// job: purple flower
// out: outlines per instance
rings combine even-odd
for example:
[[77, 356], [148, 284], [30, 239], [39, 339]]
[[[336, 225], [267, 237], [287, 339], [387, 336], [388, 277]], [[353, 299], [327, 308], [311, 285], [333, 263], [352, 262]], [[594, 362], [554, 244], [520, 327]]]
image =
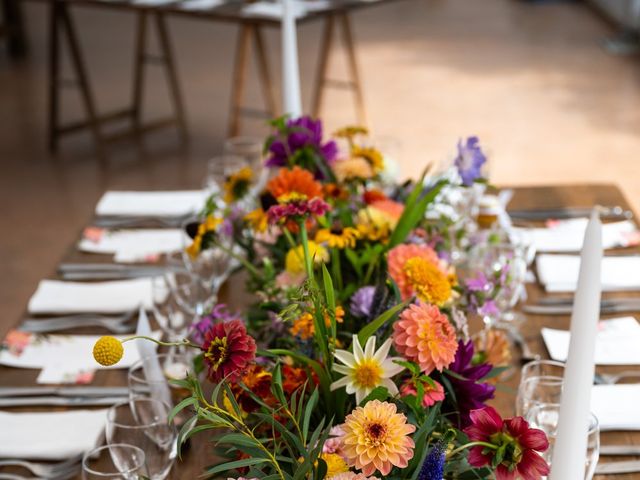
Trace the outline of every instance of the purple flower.
[[443, 411], [452, 415], [451, 420], [461, 428], [465, 428], [471, 424], [469, 413], [473, 410], [483, 408], [487, 400], [494, 397], [495, 388], [492, 384], [478, 382], [492, 370], [492, 365], [487, 363], [476, 365], [471, 364], [474, 356], [474, 345], [471, 340], [466, 343], [460, 340], [453, 363], [447, 369], [454, 373], [456, 377], [444, 373], [455, 394], [455, 401], [450, 394], [446, 396], [443, 406]]
[[350, 306], [352, 315], [362, 318], [366, 318], [370, 317], [375, 293], [375, 286], [364, 286], [355, 292], [351, 298]]
[[486, 276], [483, 272], [479, 272], [475, 277], [470, 278], [465, 281], [465, 284], [468, 290], [474, 292], [487, 292], [492, 290], [493, 286], [489, 281]]
[[500, 311], [497, 306], [495, 300], [486, 300], [482, 306], [478, 310], [478, 314], [482, 316], [493, 317], [499, 315]]
[[475, 180], [482, 177], [481, 170], [483, 165], [486, 161], [486, 157], [479, 146], [479, 141], [477, 137], [473, 136], [467, 138], [464, 144], [461, 139], [457, 144], [458, 151], [458, 155], [455, 160], [455, 165], [462, 180], [463, 185], [468, 186], [472, 185]]
[[433, 447], [427, 456], [421, 468], [417, 478], [419, 480], [443, 480], [445, 457], [445, 450], [443, 442], [438, 442]]
[[286, 131], [276, 135], [269, 148], [270, 155], [266, 162], [266, 166], [271, 167], [281, 167], [289, 164], [289, 159], [295, 156], [297, 152], [305, 148], [309, 148], [322, 158], [324, 162], [330, 165], [337, 158], [338, 150], [336, 143], [332, 140], [325, 143], [322, 142], [322, 122], [319, 120], [315, 120], [308, 116], [304, 116], [297, 119], [291, 119], [286, 122]]
[[204, 335], [214, 324], [233, 320], [237, 318], [237, 314], [230, 312], [226, 304], [216, 304], [209, 315], [204, 316], [198, 321], [192, 324], [190, 330], [190, 335], [195, 342], [199, 344], [204, 343]]

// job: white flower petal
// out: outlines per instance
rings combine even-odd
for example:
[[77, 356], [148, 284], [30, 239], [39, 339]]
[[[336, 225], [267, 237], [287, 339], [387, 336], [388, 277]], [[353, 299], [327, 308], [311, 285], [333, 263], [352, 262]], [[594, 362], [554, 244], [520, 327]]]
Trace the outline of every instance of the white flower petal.
[[392, 359], [387, 359], [382, 363], [383, 375], [385, 377], [391, 377], [399, 373], [406, 368], [393, 362]]
[[351, 381], [348, 377], [344, 377], [334, 382], [330, 385], [330, 390], [333, 391], [345, 386]]
[[353, 355], [355, 359], [355, 362], [359, 364], [360, 362], [361, 364], [364, 359], [364, 353], [361, 346], [359, 341], [357, 335], [353, 335]]
[[375, 352], [376, 337], [372, 335], [367, 341], [366, 343], [364, 352], [365, 358], [371, 358], [374, 356]]
[[353, 354], [347, 351], [343, 350], [336, 350], [334, 354], [335, 358], [339, 360], [344, 364], [352, 368], [356, 366], [356, 360]]
[[349, 375], [352, 373], [353, 369], [347, 366], [339, 365], [334, 363], [333, 368], [333, 370], [344, 375]]
[[357, 388], [355, 391], [356, 398], [356, 402], [359, 406], [360, 402], [371, 392], [367, 390], [369, 389], [362, 388]]
[[389, 352], [390, 348], [392, 344], [392, 338], [388, 338], [382, 345], [379, 350], [375, 353], [374, 358], [379, 362], [383, 362], [386, 358]]
[[383, 379], [382, 381], [382, 385], [386, 387], [390, 394], [390, 395], [394, 396], [398, 394], [399, 392], [397, 387], [395, 383], [389, 379]]

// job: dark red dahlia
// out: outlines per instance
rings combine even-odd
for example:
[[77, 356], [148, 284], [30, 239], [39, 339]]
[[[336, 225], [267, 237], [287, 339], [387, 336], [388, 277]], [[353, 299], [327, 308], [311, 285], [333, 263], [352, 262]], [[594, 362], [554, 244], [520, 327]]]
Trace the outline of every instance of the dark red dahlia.
[[546, 435], [542, 430], [531, 428], [524, 418], [518, 417], [503, 420], [495, 409], [491, 407], [471, 411], [470, 416], [472, 424], [464, 430], [471, 441], [485, 442], [494, 445], [495, 449], [484, 446], [475, 446], [470, 449], [468, 460], [470, 464], [475, 467], [490, 466], [495, 472], [497, 480], [515, 480], [520, 478], [524, 480], [539, 480], [543, 476], [548, 475], [550, 470], [548, 465], [538, 452], [543, 452], [547, 450], [549, 445]]
[[253, 338], [247, 334], [244, 324], [239, 320], [231, 320], [231, 321], [214, 324], [205, 334], [203, 344], [201, 348], [204, 353], [204, 360], [208, 368], [208, 378], [213, 382], [219, 382], [227, 377], [231, 381], [237, 380], [255, 358], [256, 344]]

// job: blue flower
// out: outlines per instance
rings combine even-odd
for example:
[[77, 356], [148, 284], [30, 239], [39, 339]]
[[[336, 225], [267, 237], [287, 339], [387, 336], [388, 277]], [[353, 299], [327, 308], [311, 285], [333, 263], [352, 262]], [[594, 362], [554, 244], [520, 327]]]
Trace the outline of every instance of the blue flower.
[[427, 456], [422, 466], [418, 475], [417, 480], [443, 480], [445, 457], [445, 450], [443, 442], [438, 442], [431, 450]]
[[457, 145], [458, 151], [458, 155], [455, 160], [455, 165], [462, 180], [463, 185], [468, 186], [472, 185], [474, 181], [482, 177], [481, 169], [487, 160], [479, 145], [478, 136], [467, 137], [465, 144], [460, 140]]

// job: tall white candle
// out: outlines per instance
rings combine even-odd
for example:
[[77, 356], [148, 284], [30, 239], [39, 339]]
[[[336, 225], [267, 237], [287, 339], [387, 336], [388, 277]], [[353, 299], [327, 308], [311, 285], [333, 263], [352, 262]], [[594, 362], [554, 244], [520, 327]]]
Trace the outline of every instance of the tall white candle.
[[565, 370], [557, 433], [552, 456], [550, 480], [584, 480], [591, 392], [595, 368], [594, 359], [597, 324], [599, 320], [601, 292], [602, 226], [596, 209], [593, 210], [585, 235], [581, 256], [580, 272], [575, 296], [570, 330], [571, 334], [569, 350]]
[[281, 30], [282, 36], [282, 81], [283, 113], [288, 114], [293, 118], [301, 116], [302, 112], [298, 58], [296, 24], [293, 0], [282, 0], [283, 8], [283, 13]]

